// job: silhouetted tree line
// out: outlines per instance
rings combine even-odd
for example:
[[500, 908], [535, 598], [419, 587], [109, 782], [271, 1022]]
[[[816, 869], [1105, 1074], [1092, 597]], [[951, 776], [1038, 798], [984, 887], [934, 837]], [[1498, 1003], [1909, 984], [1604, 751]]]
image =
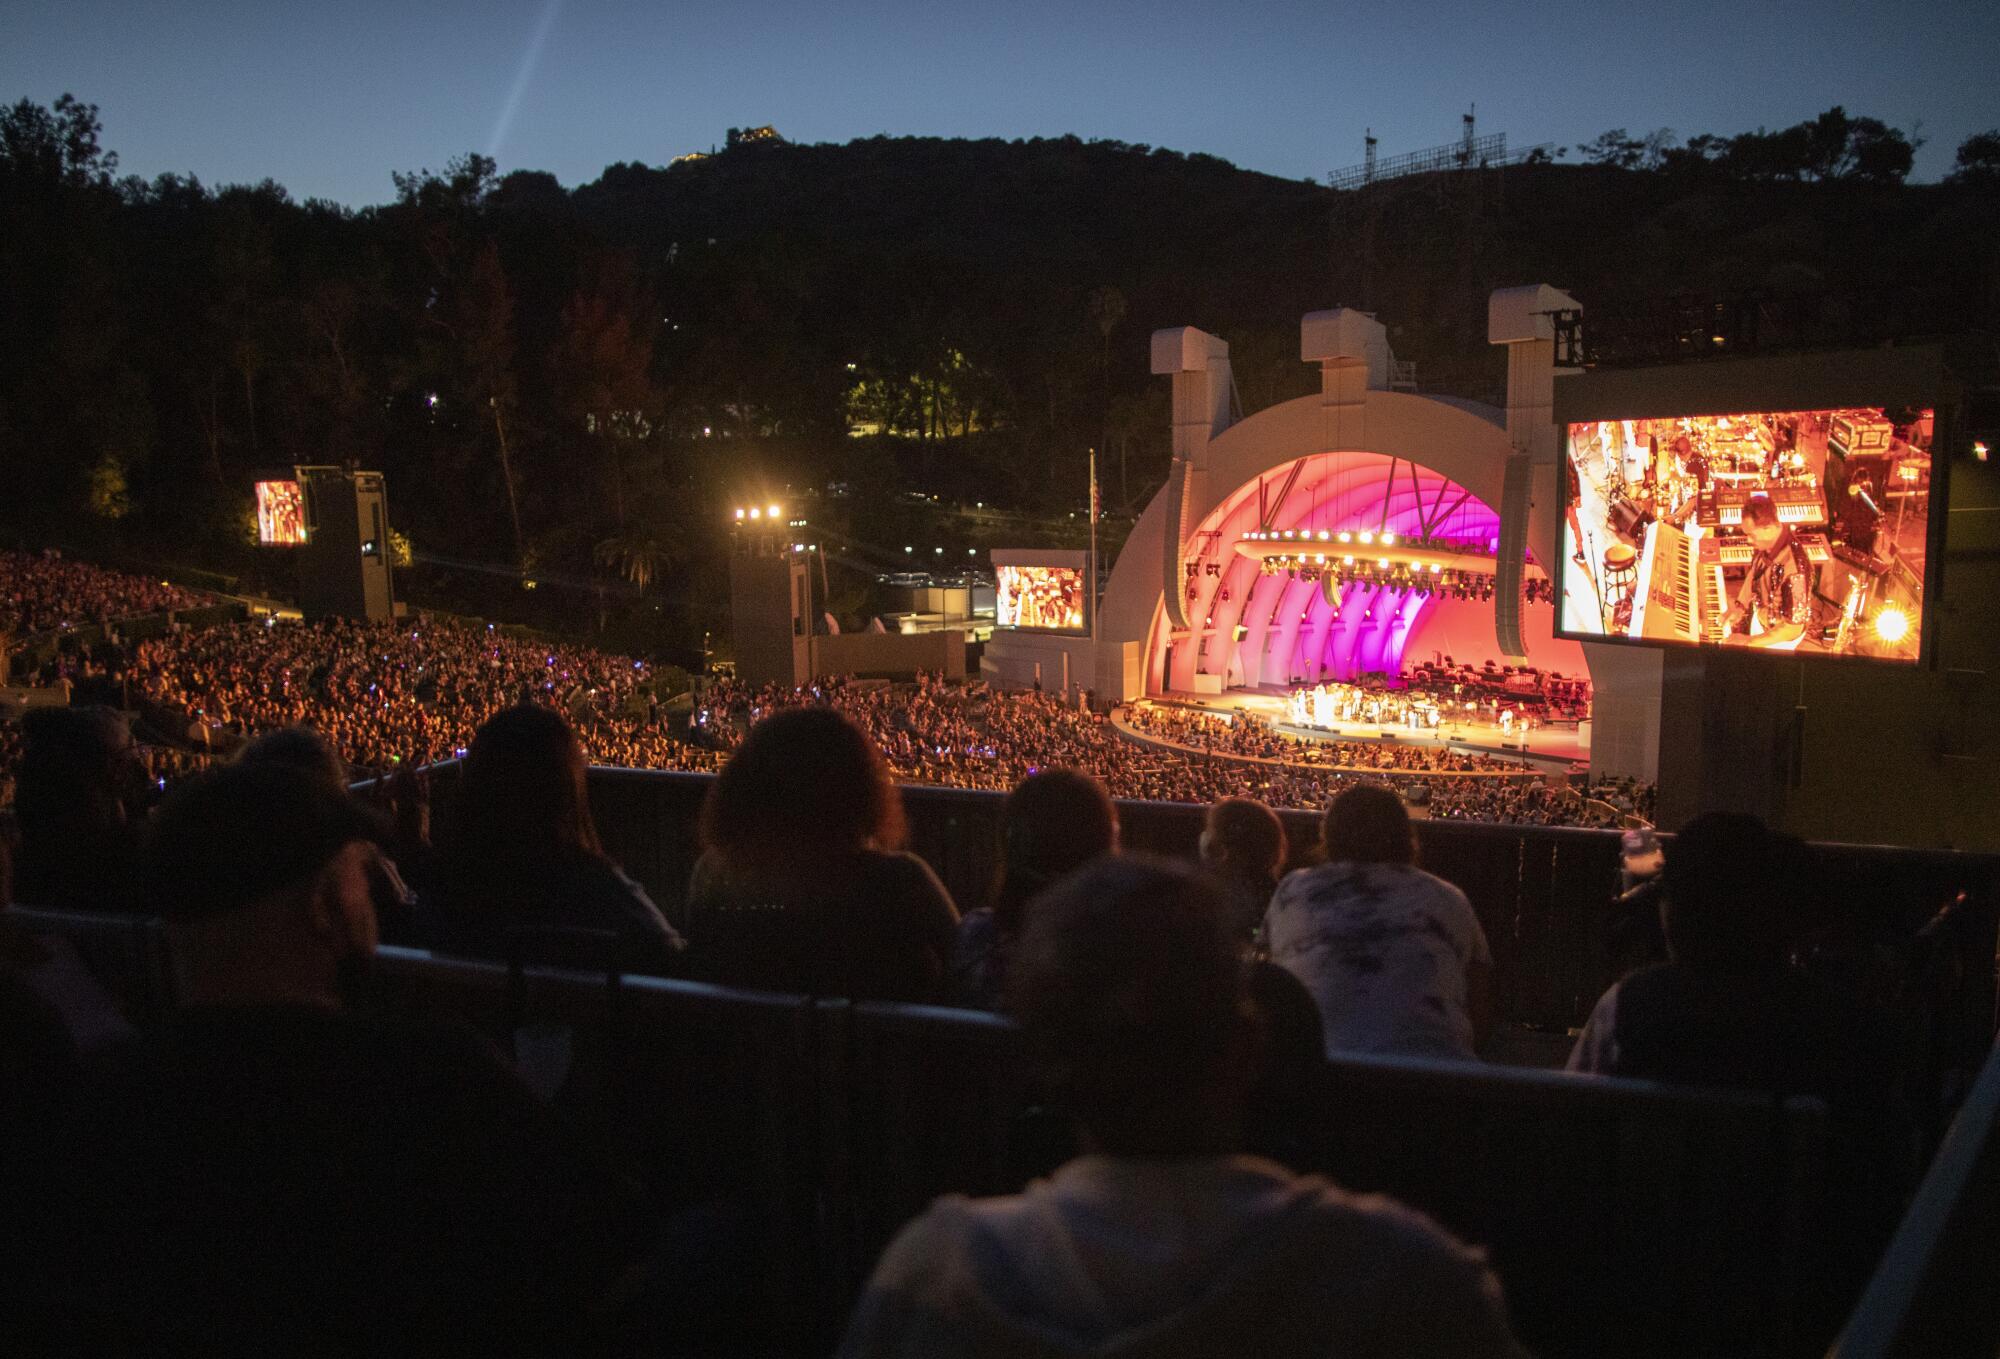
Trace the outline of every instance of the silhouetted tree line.
[[1493, 286], [1547, 279], [1591, 301], [1648, 290], [1938, 279], [1989, 302], [1998, 294], [1991, 222], [2000, 133], [1970, 139], [1949, 184], [1905, 187], [1911, 146], [1899, 133], [1837, 109], [1795, 130], [1689, 141], [1608, 133], [1583, 151], [1591, 166], [1537, 165], [1392, 182], [1352, 194], [1240, 170], [1214, 158], [1108, 141], [888, 138], [812, 146], [736, 129], [722, 152], [663, 167], [619, 163], [573, 191], [535, 170], [504, 175], [477, 154], [393, 177], [394, 201], [360, 210], [291, 196], [274, 181], [211, 188], [188, 176], [120, 177], [94, 107], [67, 97], [0, 110], [0, 520], [19, 532], [72, 534], [83, 524], [216, 557], [246, 543], [252, 475], [298, 462], [355, 462], [387, 471], [396, 519], [425, 557], [529, 574], [615, 575], [663, 591], [684, 632], [701, 621], [685, 602], [713, 590], [721, 510], [748, 492], [839, 485], [854, 538], [886, 542], [902, 521], [878, 517], [903, 489], [1057, 515], [1082, 503], [1085, 449], [1101, 447], [1107, 503], [1136, 506], [1164, 474], [1169, 441], [1164, 389], [1147, 374], [1146, 337], [1156, 327], [1195, 323], [1230, 339], [1247, 410], [1309, 391], [1316, 377], [1297, 361], [1297, 315], [1336, 302], [1379, 309], [1425, 384], [1485, 396], [1500, 370], [1483, 343], [1484, 293]]

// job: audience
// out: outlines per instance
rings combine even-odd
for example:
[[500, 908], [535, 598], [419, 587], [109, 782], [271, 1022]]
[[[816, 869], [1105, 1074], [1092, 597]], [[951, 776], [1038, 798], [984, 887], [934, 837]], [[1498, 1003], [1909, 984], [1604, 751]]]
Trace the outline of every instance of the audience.
[[569, 723], [553, 709], [525, 703], [496, 714], [479, 729], [468, 755], [432, 886], [422, 910], [423, 935], [439, 951], [498, 959], [575, 962], [662, 973], [671, 969], [684, 943], [643, 890], [603, 853], [589, 805], [584, 754]]
[[992, 906], [969, 912], [959, 925], [951, 967], [960, 998], [981, 1008], [998, 1009], [1008, 953], [1019, 932], [1029, 900], [1071, 872], [1094, 859], [1117, 851], [1119, 831], [1116, 808], [1102, 785], [1087, 775], [1068, 769], [1050, 769], [1028, 776], [1008, 797], [1001, 813], [1000, 866]]
[[207, 602], [204, 597], [156, 579], [66, 559], [54, 551], [31, 554], [0, 550], [0, 637], [10, 633], [23, 636], [109, 623], [117, 619], [193, 607]]
[[99, 1058], [83, 1073], [74, 1099], [46, 1113], [36, 1158], [12, 1161], [1, 1208], [11, 1225], [4, 1274], [18, 1290], [0, 1322], [14, 1353], [547, 1353], [587, 1347], [586, 1308], [643, 1245], [644, 1210], [635, 1193], [470, 1035], [360, 1014], [348, 999], [376, 944], [366, 876], [371, 823], [347, 800], [295, 769], [247, 766], [217, 771], [175, 793], [152, 825], [144, 875], [146, 903], [167, 920], [184, 1008], [167, 1024]]
[[691, 959], [705, 978], [729, 984], [861, 999], [921, 1001], [943, 1000], [958, 914], [945, 889], [922, 859], [902, 851], [905, 835], [901, 798], [880, 751], [857, 726], [832, 709], [815, 707], [783, 711], [758, 722], [708, 792], [701, 823], [703, 851], [689, 888]]
[[1711, 812], [1687, 824], [1666, 849], [1662, 919], [1670, 961], [1640, 969], [1609, 988], [1599, 999], [1569, 1059], [1570, 1070], [1822, 1096], [1837, 1108], [1882, 1114], [1893, 1107], [1898, 1060], [1889, 1024], [1790, 964], [1790, 952], [1813, 896], [1812, 856], [1800, 840], [1770, 832], [1755, 817]]
[[1246, 945], [1252, 942], [1278, 884], [1289, 851], [1283, 824], [1268, 806], [1250, 797], [1229, 797], [1210, 805], [1198, 843], [1198, 860], [1225, 886], [1230, 898], [1229, 925], [1233, 936]]
[[[466, 747], [476, 726], [501, 707], [528, 697], [570, 713], [592, 764], [713, 771], [763, 717], [790, 707], [827, 706], [839, 710], [873, 739], [899, 782], [1008, 790], [1038, 769], [1064, 767], [1089, 772], [1117, 798], [1207, 803], [1240, 791], [1280, 806], [1317, 806], [1367, 772], [1398, 777], [1409, 795], [1433, 798], [1437, 813], [1548, 824], [1616, 824], [1618, 812], [1536, 783], [1524, 794], [1519, 763], [1425, 747], [1345, 742], [1301, 746], [1252, 723], [1230, 740], [1147, 748], [1126, 739], [1111, 722], [1053, 694], [1000, 691], [923, 676], [913, 686], [820, 679], [804, 685], [752, 687], [722, 680], [706, 685], [684, 735], [668, 729], [644, 663], [578, 646], [526, 640], [434, 617], [411, 623], [240, 624], [150, 639], [139, 646], [130, 671], [135, 690], [149, 702], [210, 729], [218, 740], [289, 724], [310, 723], [357, 772], [451, 757]], [[1195, 721], [1143, 704], [1130, 714], [1136, 725]], [[1277, 763], [1246, 759], [1260, 741], [1279, 741]]]
[[143, 809], [147, 789], [133, 736], [123, 720], [107, 708], [32, 708], [22, 720], [23, 743], [14, 801], [20, 844], [15, 889], [20, 902], [41, 907], [94, 911], [119, 911], [131, 909], [136, 847], [136, 817]]
[[1669, 961], [1637, 970], [1609, 988], [1596, 1005], [1568, 1061], [1572, 1071], [1818, 1097], [1828, 1106], [1832, 1164], [1825, 1220], [1811, 1225], [1828, 1265], [1811, 1283], [1816, 1330], [1830, 1334], [1873, 1267], [1914, 1179], [1916, 1158], [1910, 1113], [1901, 1089], [1906, 1039], [1892, 1016], [1861, 1005], [1791, 963], [1792, 945], [1823, 894], [1815, 888], [1813, 856], [1803, 843], [1742, 814], [1709, 813], [1685, 825], [1666, 849], [1662, 917]]
[[1044, 1077], [1079, 1123], [1087, 1152], [1017, 1196], [977, 1201], [948, 1195], [906, 1227], [885, 1253], [853, 1317], [841, 1351], [844, 1356], [1128, 1353], [1155, 1355], [1516, 1355], [1496, 1281], [1479, 1258], [1415, 1213], [1239, 1153], [1243, 1102], [1255, 1072], [1239, 955], [1224, 926], [1225, 903], [1213, 883], [1180, 867], [1112, 857], [1086, 868], [1038, 899], [1028, 913], [1008, 977], [1008, 997]]
[[1322, 825], [1322, 864], [1286, 876], [1273, 897], [1263, 925], [1271, 959], [1301, 979], [1321, 1010], [1327, 1054], [1366, 1053], [1470, 1059], [1484, 1030], [1491, 957], [1483, 930], [1461, 890], [1417, 868], [1417, 844], [1403, 802], [1387, 789], [1363, 785], [1343, 791], [1328, 807]]
[[[237, 765], [271, 764], [300, 770], [342, 798], [349, 795], [349, 775], [344, 763], [320, 734], [307, 727], [284, 727], [265, 733], [246, 745], [236, 756]], [[377, 846], [369, 868], [371, 893], [383, 939], [393, 942], [408, 942], [415, 938], [419, 928], [414, 916], [417, 898], [404, 879], [396, 860]], [[415, 798], [418, 819], [412, 841], [398, 834], [391, 842], [401, 854], [407, 847], [420, 853], [427, 850], [427, 804]], [[382, 817], [385, 828], [394, 823], [389, 816]], [[396, 804], [399, 814], [405, 803]], [[405, 774], [405, 780], [418, 776]]]

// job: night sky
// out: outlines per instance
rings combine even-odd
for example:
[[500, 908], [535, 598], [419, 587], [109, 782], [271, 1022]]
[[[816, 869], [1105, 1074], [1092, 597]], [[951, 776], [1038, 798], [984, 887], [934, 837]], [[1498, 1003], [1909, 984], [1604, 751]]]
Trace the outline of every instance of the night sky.
[[544, 168], [572, 187], [624, 159], [656, 164], [721, 141], [726, 127], [772, 123], [792, 141], [842, 141], [875, 133], [1015, 137], [1072, 133], [1216, 154], [1248, 169], [1315, 178], [1361, 159], [1364, 127], [1375, 128], [1384, 157], [1456, 139], [1467, 103], [1476, 102], [1481, 132], [1506, 132], [1510, 146], [1581, 143], [1609, 128], [1726, 133], [1790, 125], [1837, 104], [1925, 137], [1914, 178], [1938, 178], [1964, 136], [2000, 123], [1992, 62], [2000, 47], [2000, 3], [1972, 0], [1917, 6], [1704, 0], [1645, 5], [1443, 3], [1434, 5], [1066, 0], [968, 6], [923, 1], [682, 5], [619, 0], [364, 0], [322, 5], [214, 0], [5, 0], [0, 6], [0, 98], [52, 103], [65, 89], [101, 106], [106, 141], [127, 173], [193, 172], [210, 185], [275, 178], [295, 194], [362, 205], [392, 198], [391, 170], [435, 166], [468, 149], [492, 153], [503, 169]]

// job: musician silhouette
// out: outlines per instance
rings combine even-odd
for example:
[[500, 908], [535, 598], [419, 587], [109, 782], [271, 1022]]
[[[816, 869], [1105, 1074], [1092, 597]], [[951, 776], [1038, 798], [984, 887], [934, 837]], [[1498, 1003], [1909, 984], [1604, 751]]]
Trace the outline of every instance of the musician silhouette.
[[1777, 508], [1770, 498], [1759, 494], [1746, 501], [1742, 513], [1742, 529], [1756, 551], [1724, 627], [1725, 635], [1734, 636], [1740, 628], [1749, 631], [1748, 646], [1765, 649], [1793, 649], [1804, 636], [1812, 617], [1812, 567], [1804, 548], [1788, 526], [1779, 519]]

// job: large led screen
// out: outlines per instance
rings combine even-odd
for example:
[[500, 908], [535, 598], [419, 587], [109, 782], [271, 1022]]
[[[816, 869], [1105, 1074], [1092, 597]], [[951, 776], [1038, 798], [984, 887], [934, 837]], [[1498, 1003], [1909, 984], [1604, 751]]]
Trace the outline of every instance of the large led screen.
[[1001, 565], [996, 565], [996, 624], [1001, 627], [1051, 631], [1085, 632], [1088, 627], [1086, 611], [1086, 571], [1080, 567], [1045, 565]]
[[303, 499], [300, 484], [294, 480], [273, 480], [255, 482], [255, 496], [258, 539], [261, 544], [287, 546], [304, 544], [307, 539]]
[[1562, 633], [1576, 637], [1773, 650], [1915, 662], [1919, 655], [1930, 521], [1932, 412], [1877, 407], [1575, 422], [1567, 427], [1564, 522], [1559, 547]]

